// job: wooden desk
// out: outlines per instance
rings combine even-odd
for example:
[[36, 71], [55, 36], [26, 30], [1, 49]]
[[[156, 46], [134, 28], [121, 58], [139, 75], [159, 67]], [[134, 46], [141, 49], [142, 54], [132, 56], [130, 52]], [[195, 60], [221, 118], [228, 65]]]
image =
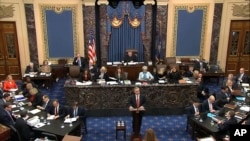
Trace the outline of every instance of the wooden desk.
[[[137, 64], [139, 65], [135, 65], [119, 66], [120, 67], [121, 67], [124, 72], [128, 72], [128, 79], [132, 81], [136, 81], [138, 78], [139, 74], [142, 70], [142, 66], [144, 65], [141, 64]], [[116, 73], [117, 66], [107, 66], [107, 69], [109, 76], [114, 77], [115, 71]], [[148, 69], [148, 71], [152, 73], [153, 71], [153, 66], [149, 66]]]
[[0, 140], [3, 141], [9, 141], [11, 138], [11, 133], [10, 135], [11, 131], [9, 127], [8, 129], [8, 127], [1, 124], [0, 125]]
[[[47, 76], [45, 75], [41, 75], [37, 74], [39, 75], [35, 75], [32, 77], [30, 77], [31, 80], [35, 82], [36, 81], [44, 81], [45, 82], [45, 86], [51, 88], [52, 88], [53, 84], [53, 80], [52, 75]], [[24, 77], [23, 78], [24, 80]]]
[[53, 64], [51, 66], [51, 70], [52, 76], [54, 79], [59, 78], [63, 78], [67, 77], [67, 76], [69, 72], [69, 66], [67, 65]]
[[202, 74], [204, 81], [207, 81], [205, 82], [211, 81], [211, 78], [215, 78], [218, 85], [219, 85], [220, 79], [220, 78], [224, 78], [225, 74], [224, 72], [220, 71], [215, 72], [211, 72], [207, 71], [209, 72], [202, 72]]
[[65, 135], [63, 139], [61, 140], [64, 141], [81, 141], [81, 137], [69, 135]]
[[88, 114], [95, 116], [111, 116], [109, 115], [118, 116], [126, 116], [131, 115], [128, 109], [128, 101], [130, 96], [133, 95], [133, 88], [136, 86], [140, 87], [141, 94], [145, 95], [147, 100], [146, 106], [147, 114], [152, 115], [181, 114], [184, 112], [184, 108], [192, 103], [192, 100], [196, 98], [198, 84], [194, 83], [190, 84], [158, 84], [140, 85], [142, 86], [134, 85], [95, 85], [83, 86], [71, 85], [67, 80], [64, 86], [66, 101], [67, 105], [74, 101], [78, 101], [78, 103], [88, 109]]

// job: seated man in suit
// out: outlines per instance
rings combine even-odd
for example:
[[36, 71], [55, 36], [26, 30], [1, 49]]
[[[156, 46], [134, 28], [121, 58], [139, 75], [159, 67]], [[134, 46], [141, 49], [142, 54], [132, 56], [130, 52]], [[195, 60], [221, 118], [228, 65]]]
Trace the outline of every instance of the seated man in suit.
[[128, 51], [127, 55], [124, 57], [124, 62], [137, 62], [138, 60], [136, 55], [134, 55], [132, 51]]
[[20, 117], [16, 119], [15, 127], [21, 136], [23, 140], [28, 141], [29, 141], [35, 137], [35, 135], [30, 126], [28, 124], [27, 126], [27, 121], [26, 121], [28, 117], [27, 112], [28, 111], [25, 110], [21, 111], [20, 116]]
[[187, 115], [189, 118], [198, 117], [199, 117], [201, 111], [202, 111], [199, 99], [195, 99], [194, 98], [193, 103], [192, 105], [188, 107], [186, 113], [187, 111]]
[[52, 107], [53, 109], [53, 105], [52, 102], [49, 97], [48, 95], [43, 95], [42, 100], [43, 98], [43, 105], [41, 106], [38, 105], [37, 108], [41, 110], [45, 110], [43, 111], [49, 112]]
[[85, 109], [77, 104], [79, 103], [77, 102], [73, 102], [72, 106], [68, 109], [68, 115], [64, 118], [76, 118], [80, 120], [84, 123], [85, 133], [87, 133], [86, 120]]
[[49, 117], [53, 115], [54, 115], [54, 119], [63, 118], [66, 116], [66, 111], [64, 106], [60, 105], [57, 99], [55, 99], [55, 101], [54, 99], [52, 103], [53, 105], [53, 106], [49, 111], [47, 115]]
[[3, 98], [3, 92], [4, 94], [3, 86], [3, 82], [0, 82], [0, 99]]
[[79, 54], [78, 53], [76, 57], [75, 56], [72, 64], [74, 65], [78, 65], [80, 68], [81, 72], [86, 68], [90, 67], [88, 65], [88, 59], [84, 57], [83, 57]]
[[202, 112], [208, 112], [215, 113], [217, 109], [218, 111], [220, 109], [215, 103], [215, 97], [212, 95], [210, 95], [208, 99], [204, 101], [203, 100], [202, 107]]
[[221, 93], [218, 94], [217, 97], [216, 103], [218, 107], [219, 106], [221, 108], [223, 108], [225, 104], [231, 103], [229, 102], [232, 100], [232, 96], [229, 92], [228, 88], [226, 87], [221, 87]]
[[34, 66], [34, 63], [32, 62], [31, 61], [27, 67], [26, 66], [25, 72], [26, 74], [30, 73], [34, 73], [38, 72], [38, 68]]
[[0, 107], [0, 123], [1, 123], [9, 127], [10, 126], [14, 126], [15, 122], [16, 116], [12, 114], [12, 107], [11, 103], [5, 103], [3, 107], [4, 108]]
[[147, 66], [143, 66], [142, 68], [142, 72], [139, 73], [139, 75], [138, 80], [141, 81], [153, 81], [154, 79], [153, 75], [148, 71], [148, 67]]
[[237, 84], [246, 83], [248, 83], [248, 77], [246, 73], [245, 75], [245, 69], [244, 68], [240, 68], [240, 73], [236, 76], [236, 80]]
[[0, 108], [4, 106], [5, 104], [11, 100], [11, 97], [9, 93], [6, 93], [4, 94], [2, 99], [0, 99]]
[[223, 139], [226, 135], [229, 135], [230, 124], [231, 125], [237, 124], [237, 119], [235, 117], [235, 112], [231, 110], [227, 112], [225, 116], [226, 116], [226, 120], [225, 121], [223, 120], [216, 120], [216, 121], [218, 125], [219, 132], [218, 133], [218, 138], [219, 140]]

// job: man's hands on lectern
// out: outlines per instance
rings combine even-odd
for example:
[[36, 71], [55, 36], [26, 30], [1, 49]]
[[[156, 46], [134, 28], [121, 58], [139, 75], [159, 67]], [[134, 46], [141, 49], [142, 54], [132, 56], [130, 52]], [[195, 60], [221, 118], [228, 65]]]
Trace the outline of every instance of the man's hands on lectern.
[[144, 106], [140, 106], [139, 108], [135, 108], [131, 106], [129, 107], [129, 111], [141, 111], [145, 110]]

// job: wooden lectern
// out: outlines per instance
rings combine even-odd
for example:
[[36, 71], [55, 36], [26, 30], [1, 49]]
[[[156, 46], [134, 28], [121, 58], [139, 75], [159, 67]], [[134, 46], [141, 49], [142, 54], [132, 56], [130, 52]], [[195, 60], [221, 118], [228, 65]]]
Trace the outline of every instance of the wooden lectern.
[[140, 113], [141, 115], [143, 111], [144, 113], [145, 109], [143, 108], [137, 108], [139, 109], [135, 108], [128, 109], [132, 112], [132, 114], [134, 118], [135, 124], [134, 122], [135, 130], [133, 135], [132, 133], [131, 140], [132, 141], [142, 141], [142, 138], [139, 131], [140, 129], [139, 121], [140, 119]]

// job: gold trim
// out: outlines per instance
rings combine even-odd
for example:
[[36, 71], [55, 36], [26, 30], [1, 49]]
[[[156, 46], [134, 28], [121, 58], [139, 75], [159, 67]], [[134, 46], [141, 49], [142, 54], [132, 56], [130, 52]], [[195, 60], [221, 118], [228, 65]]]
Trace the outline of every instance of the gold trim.
[[237, 5], [239, 4], [233, 4], [232, 9], [233, 12], [232, 15], [238, 17], [250, 17], [250, 3], [246, 4]]
[[195, 10], [195, 6], [193, 5], [189, 5], [187, 9], [188, 14], [189, 13], [193, 13]]
[[14, 10], [15, 12], [13, 4], [12, 4], [8, 6], [2, 5], [0, 5], [0, 19], [3, 18], [7, 18], [14, 17]]
[[[55, 5], [42, 4], [40, 5], [39, 6], [41, 18], [42, 26], [44, 32], [42, 32], [42, 36], [44, 43], [43, 41], [44, 47], [44, 57], [45, 59], [49, 59], [51, 61], [56, 61], [63, 57], [56, 57], [50, 58], [49, 56], [48, 39], [47, 31], [46, 10], [54, 10], [57, 14], [61, 14], [63, 11], [68, 10], [72, 11], [72, 20], [73, 32], [73, 36], [74, 54], [78, 53], [77, 52], [78, 39], [77, 38], [77, 23], [76, 19], [77, 15], [77, 5], [57, 5], [59, 4]], [[62, 58], [68, 59], [72, 59], [72, 57], [64, 57]]]
[[132, 27], [135, 28], [139, 27], [141, 22], [140, 23], [140, 19], [139, 21], [137, 17], [136, 17], [132, 19], [129, 18], [129, 22]]
[[[181, 10], [185, 10], [190, 11], [189, 13], [194, 10], [203, 10], [202, 28], [201, 33], [200, 50], [200, 54], [197, 56], [189, 56], [191, 57], [196, 58], [201, 56], [203, 57], [204, 44], [206, 29], [207, 23], [207, 19], [209, 4], [204, 4], [196, 5], [198, 4], [194, 4], [190, 5], [175, 5], [174, 8], [174, 28], [173, 45], [173, 50], [171, 54], [171, 56], [176, 56], [177, 35], [178, 19], [178, 11]], [[187, 57], [189, 57], [188, 56], [184, 56]], [[180, 57], [179, 55], [178, 57]], [[194, 8], [191, 8], [192, 7]], [[190, 8], [192, 9], [189, 9]]]
[[115, 16], [111, 21], [111, 23], [112, 27], [117, 28], [118, 28], [122, 25], [123, 21], [122, 19], [119, 19]]

